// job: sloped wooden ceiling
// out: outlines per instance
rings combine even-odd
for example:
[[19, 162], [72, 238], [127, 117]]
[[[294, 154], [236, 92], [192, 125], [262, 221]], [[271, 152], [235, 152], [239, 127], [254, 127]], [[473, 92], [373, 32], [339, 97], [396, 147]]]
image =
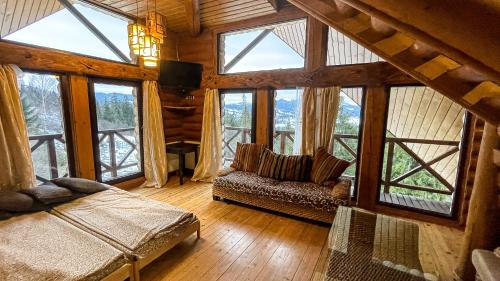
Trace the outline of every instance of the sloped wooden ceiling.
[[62, 9], [63, 7], [58, 0], [0, 0], [0, 39], [24, 27], [37, 21]]
[[[477, 40], [484, 45], [477, 45], [478, 50], [471, 52], [465, 48], [470, 45], [456, 43], [456, 38], [452, 42], [443, 35], [446, 31], [432, 32], [432, 26], [440, 30], [440, 25], [434, 22], [445, 18], [449, 23], [455, 15], [462, 15], [467, 8], [473, 13], [473, 17], [482, 17], [481, 9], [473, 8], [468, 4], [461, 4], [468, 1], [414, 1], [404, 0], [404, 10], [399, 8], [400, 1], [387, 5], [385, 1], [369, 0], [288, 0], [294, 5], [325, 23], [335, 28], [421, 82], [433, 88], [494, 125], [500, 124], [500, 74], [498, 62], [500, 51], [497, 44], [491, 44], [500, 40], [500, 10], [495, 8], [490, 9], [486, 20], [481, 20], [482, 26], [476, 18], [473, 24], [455, 19], [452, 26], [448, 26], [448, 32], [454, 31], [455, 37], [467, 40]], [[417, 18], [408, 16], [415, 9], [424, 9], [427, 13]], [[492, 7], [500, 6], [492, 1], [470, 0], [477, 3], [478, 7], [482, 7], [481, 2], [487, 3]], [[417, 2], [425, 2], [427, 6], [411, 5]], [[483, 60], [487, 57], [492, 58], [487, 65]], [[489, 28], [494, 31], [483, 32], [481, 28]], [[479, 56], [479, 52], [490, 52], [490, 54]], [[467, 30], [466, 35], [462, 35], [461, 30]], [[434, 3], [441, 3], [434, 9]]]

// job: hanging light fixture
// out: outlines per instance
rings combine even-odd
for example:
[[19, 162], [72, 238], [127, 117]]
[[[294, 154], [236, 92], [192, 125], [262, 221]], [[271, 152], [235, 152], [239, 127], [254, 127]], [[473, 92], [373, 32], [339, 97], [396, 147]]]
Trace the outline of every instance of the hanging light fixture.
[[[144, 35], [139, 37], [140, 45], [139, 56], [143, 57], [144, 66], [149, 67], [157, 67], [160, 56], [160, 45], [163, 41], [164, 34], [165, 32], [165, 28], [161, 20], [161, 16], [156, 11], [156, 0], [155, 1], [155, 7], [154, 11], [149, 11], [149, 0], [146, 0], [146, 10], [147, 8], [146, 25]], [[155, 17], [151, 17], [152, 13]]]
[[143, 25], [139, 23], [139, 14], [138, 9], [139, 11], [139, 5], [137, 0], [136, 3], [136, 14], [137, 18], [135, 22], [129, 24], [128, 27], [128, 32], [129, 48], [131, 49], [132, 53], [136, 55], [140, 55], [140, 50], [143, 45], [144, 45], [143, 38], [146, 34], [146, 27]]

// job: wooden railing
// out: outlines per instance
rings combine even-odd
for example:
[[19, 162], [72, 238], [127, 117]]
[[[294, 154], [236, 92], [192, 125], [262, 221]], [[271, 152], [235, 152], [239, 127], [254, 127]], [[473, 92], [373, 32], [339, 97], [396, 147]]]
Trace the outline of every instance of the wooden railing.
[[[100, 161], [102, 168], [101, 174], [111, 173], [111, 177], [114, 178], [118, 176], [118, 171], [124, 169], [138, 165], [138, 162], [136, 162], [125, 164], [125, 163], [128, 158], [136, 149], [136, 144], [127, 139], [123, 134], [129, 132], [134, 132], [135, 128], [124, 128], [120, 129], [103, 130], [98, 132], [99, 142], [99, 146], [106, 141], [106, 138], [108, 138], [108, 150], [110, 158], [110, 165], [106, 164], [102, 161]], [[116, 153], [116, 139], [120, 139], [131, 147], [129, 149], [121, 160], [118, 160]]]
[[[251, 138], [252, 130], [248, 128], [236, 127], [229, 127], [227, 126], [223, 128], [224, 132], [223, 131], [224, 136], [229, 135], [228, 140], [223, 136], [223, 153], [224, 151], [223, 159], [225, 163], [234, 159], [235, 153], [235, 149], [232, 148], [235, 147], [237, 142], [246, 143], [251, 142]], [[241, 139], [237, 139], [240, 135]], [[231, 132], [235, 132], [232, 134], [231, 136]], [[233, 145], [233, 147], [230, 146]]]
[[[61, 142], [59, 143], [66, 144], [63, 134], [51, 134], [49, 135], [30, 136], [29, 139], [31, 141], [36, 141], [31, 147], [31, 152], [34, 152], [45, 144], [47, 144], [47, 158], [49, 165], [49, 171], [50, 179], [45, 178], [40, 175], [36, 174], [36, 179], [42, 182], [47, 182], [51, 179], [59, 177], [58, 166], [57, 154], [56, 147], [56, 141]], [[68, 176], [65, 174], [61, 176]]]
[[[104, 130], [98, 132], [99, 144], [100, 145], [108, 140], [108, 150], [110, 157], [110, 165], [106, 164], [101, 161], [101, 164], [103, 168], [102, 173], [111, 173], [112, 177], [116, 177], [119, 170], [128, 168], [137, 165], [137, 162], [125, 164], [125, 163], [128, 158], [136, 149], [136, 144], [127, 139], [123, 134], [129, 132], [133, 132], [135, 128], [123, 128], [125, 129]], [[54, 178], [63, 177], [69, 175], [66, 173], [60, 176], [58, 169], [58, 165], [56, 143], [57, 142], [64, 144], [66, 143], [63, 134], [52, 134], [48, 135], [30, 136], [29, 141], [34, 142], [31, 148], [31, 152], [34, 152], [45, 144], [47, 144], [47, 158], [50, 179], [45, 178], [38, 174], [36, 175], [37, 181], [46, 182]], [[130, 148], [121, 160], [117, 160], [116, 139], [120, 139], [131, 147]]]
[[[413, 190], [440, 194], [451, 195], [455, 192], [455, 187], [431, 166], [442, 160], [458, 152], [459, 152], [460, 141], [451, 141], [433, 140], [417, 139], [403, 138], [387, 137], [386, 142], [388, 149], [385, 175], [382, 176], [383, 192], [389, 194], [391, 186]], [[419, 164], [419, 165], [393, 179], [392, 173], [394, 158], [394, 150], [396, 145], [402, 149], [414, 160]], [[427, 171], [444, 186], [446, 190], [437, 189], [432, 187], [411, 185], [402, 183], [402, 181], [421, 171]], [[427, 161], [423, 159], [407, 146], [410, 144], [417, 144], [436, 145], [449, 146], [450, 148], [445, 152], [433, 157], [433, 159]]]
[[273, 135], [273, 143], [277, 140], [279, 140], [279, 153], [281, 154], [285, 154], [286, 152], [286, 144], [287, 140], [291, 141], [292, 145], [292, 150], [293, 148], [293, 144], [295, 140], [294, 135], [294, 131], [278, 130], [276, 130]]

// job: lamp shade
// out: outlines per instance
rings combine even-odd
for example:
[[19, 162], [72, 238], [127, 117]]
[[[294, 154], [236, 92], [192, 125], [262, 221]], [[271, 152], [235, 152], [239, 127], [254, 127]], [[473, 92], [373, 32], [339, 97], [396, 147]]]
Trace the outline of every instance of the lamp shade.
[[143, 36], [138, 40], [144, 43], [143, 44], [140, 49], [139, 55], [143, 58], [144, 62], [144, 66], [151, 67], [156, 67], [160, 58], [160, 39], [152, 35], [148, 34]]
[[146, 34], [146, 28], [145, 26], [138, 23], [132, 23], [128, 25], [128, 34], [129, 46], [131, 50], [135, 55], [139, 55], [141, 50], [141, 48], [144, 44], [144, 37]]

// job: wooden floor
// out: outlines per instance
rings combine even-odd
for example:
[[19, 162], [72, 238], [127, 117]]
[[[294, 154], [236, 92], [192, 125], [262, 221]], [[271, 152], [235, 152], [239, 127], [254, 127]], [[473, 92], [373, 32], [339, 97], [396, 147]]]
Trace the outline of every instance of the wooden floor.
[[[194, 235], [171, 250], [141, 271], [141, 280], [297, 280], [321, 280], [326, 260], [326, 243], [329, 227], [232, 204], [212, 200], [210, 184], [195, 183], [188, 181], [182, 186], [178, 186], [178, 178], [170, 178], [168, 185], [161, 189], [153, 189], [139, 188], [132, 190], [154, 199], [166, 202], [193, 212], [197, 215], [201, 222], [201, 239], [197, 241]], [[425, 257], [423, 264], [424, 269], [434, 268], [439, 272], [440, 280], [454, 280], [452, 272], [458, 253], [462, 232], [458, 230], [426, 223], [421, 223], [421, 256]]]
[[392, 193], [385, 193], [381, 192], [379, 200], [382, 202], [419, 209], [430, 211], [442, 214], [449, 215], [451, 211], [451, 203], [424, 199], [418, 198], [414, 196]]

